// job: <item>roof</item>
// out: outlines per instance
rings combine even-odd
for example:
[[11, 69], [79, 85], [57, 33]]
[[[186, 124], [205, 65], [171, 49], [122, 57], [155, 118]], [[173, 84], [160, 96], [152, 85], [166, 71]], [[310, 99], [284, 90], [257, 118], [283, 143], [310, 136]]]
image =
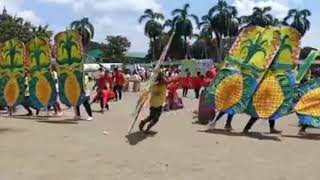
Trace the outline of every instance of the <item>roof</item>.
[[87, 53], [87, 55], [91, 57], [91, 58], [98, 59], [96, 58], [101, 58], [104, 52], [100, 49], [91, 49], [93, 50], [89, 50]]
[[145, 58], [147, 54], [143, 52], [129, 52], [125, 55], [128, 57], [139, 58]]

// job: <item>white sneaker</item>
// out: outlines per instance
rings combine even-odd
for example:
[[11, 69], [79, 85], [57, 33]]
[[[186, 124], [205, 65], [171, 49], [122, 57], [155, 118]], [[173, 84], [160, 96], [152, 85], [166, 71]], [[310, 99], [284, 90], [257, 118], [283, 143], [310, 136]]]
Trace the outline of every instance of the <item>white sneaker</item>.
[[93, 119], [93, 117], [89, 117], [85, 120], [90, 121], [94, 120]]

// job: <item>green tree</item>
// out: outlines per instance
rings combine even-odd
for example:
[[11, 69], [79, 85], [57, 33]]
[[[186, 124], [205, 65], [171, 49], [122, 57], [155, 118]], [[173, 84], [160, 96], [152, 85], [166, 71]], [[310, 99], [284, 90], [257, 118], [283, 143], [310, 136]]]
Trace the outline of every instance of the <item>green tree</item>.
[[239, 18], [237, 18], [237, 14], [238, 14], [236, 7], [228, 5], [228, 3], [224, 0], [219, 0], [218, 3], [209, 10], [208, 15], [206, 15], [202, 17], [202, 22], [203, 20], [202, 26], [207, 26], [206, 28], [214, 32], [217, 42], [218, 47], [217, 58], [218, 60], [222, 60], [224, 57], [222, 48], [223, 48], [222, 40], [224, 37], [228, 37], [237, 35], [238, 33], [239, 26], [240, 22]]
[[107, 43], [105, 47], [105, 57], [106, 59], [110, 59], [114, 62], [118, 62], [122, 61], [122, 63], [125, 59], [125, 55], [129, 48], [130, 48], [131, 44], [127, 38], [128, 37], [118, 36], [107, 36], [106, 39]]
[[88, 18], [82, 18], [84, 19], [73, 21], [70, 25], [71, 29], [78, 31], [82, 38], [82, 44], [86, 52], [87, 45], [89, 44], [89, 43], [91, 39], [93, 39], [95, 31], [94, 27], [90, 22]]
[[203, 28], [199, 34], [195, 34], [192, 36], [196, 38], [196, 40], [192, 47], [193, 51], [193, 57], [198, 58], [203, 58], [208, 59], [209, 55], [208, 54], [208, 45], [210, 45], [210, 41], [212, 40], [212, 31], [211, 33], [209, 29]]
[[290, 9], [292, 10], [289, 10], [288, 14], [284, 19], [284, 24], [287, 25], [288, 25], [296, 29], [300, 32], [302, 36], [304, 36], [306, 32], [310, 29], [311, 24], [309, 20], [308, 19], [309, 16], [311, 16], [311, 12], [309, 10], [305, 9], [300, 11], [295, 9]]
[[152, 61], [155, 61], [156, 59], [156, 51], [155, 53], [156, 40], [162, 33], [162, 26], [160, 22], [157, 21], [162, 20], [164, 20], [164, 15], [160, 13], [156, 12], [155, 12], [151, 9], [147, 9], [143, 12], [145, 13], [139, 18], [139, 22], [140, 24], [144, 22], [146, 20], [144, 31], [145, 35], [150, 39], [150, 44], [152, 48]]
[[262, 8], [258, 7], [254, 7], [253, 12], [252, 14], [248, 16], [244, 16], [244, 22], [248, 24], [246, 25], [253, 26], [258, 26], [265, 27], [271, 25], [273, 25], [275, 21], [274, 20], [273, 16], [269, 13], [271, 11], [271, 7], [266, 7]]
[[190, 48], [188, 42], [188, 37], [189, 39], [192, 37], [193, 31], [193, 25], [191, 20], [194, 20], [198, 28], [199, 23], [199, 19], [196, 15], [192, 14], [190, 14], [188, 10], [189, 10], [190, 6], [189, 4], [185, 4], [183, 8], [181, 9], [176, 9], [172, 11], [172, 15], [174, 16], [173, 23], [175, 26], [175, 30], [177, 34], [178, 35], [184, 38], [185, 47], [186, 49], [186, 53], [185, 57], [187, 60], [190, 56]]
[[47, 25], [43, 26], [39, 25], [38, 27], [32, 27], [32, 35], [35, 37], [50, 39], [52, 37], [53, 33], [53, 31], [49, 30], [48, 29], [49, 26]]
[[17, 17], [13, 17], [9, 16], [7, 19], [3, 20], [0, 21], [0, 42], [4, 42], [11, 39], [15, 38], [15, 39], [23, 41], [25, 43], [29, 42], [33, 37], [31, 32], [32, 26], [30, 22], [26, 22], [21, 18]]

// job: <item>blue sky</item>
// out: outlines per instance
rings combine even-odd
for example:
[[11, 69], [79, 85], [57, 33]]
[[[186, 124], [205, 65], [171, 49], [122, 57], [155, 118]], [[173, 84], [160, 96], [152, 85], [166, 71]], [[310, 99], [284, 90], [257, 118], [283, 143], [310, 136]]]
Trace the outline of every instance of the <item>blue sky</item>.
[[[99, 41], [103, 41], [107, 35], [126, 35], [132, 43], [132, 47], [129, 51], [138, 51], [142, 52], [147, 50], [148, 44], [148, 40], [143, 33], [143, 25], [139, 25], [137, 22], [138, 17], [143, 13], [144, 9], [149, 8], [162, 12], [169, 18], [172, 9], [182, 7], [185, 3], [189, 3], [191, 7], [190, 11], [195, 14], [201, 16], [207, 13], [208, 9], [214, 5], [217, 0], [0, 0], [0, 8], [6, 6], [9, 13], [21, 16], [36, 24], [49, 24], [52, 29], [56, 32], [62, 31], [69, 25], [71, 21], [84, 17], [89, 17], [96, 28], [95, 40]], [[254, 6], [271, 6], [273, 9], [272, 14], [280, 18], [286, 15], [288, 9], [293, 8], [304, 9], [306, 8], [312, 11], [312, 15], [310, 19], [312, 23], [311, 29], [303, 39], [302, 46], [312, 46], [320, 49], [320, 21], [316, 18], [320, 18], [320, 13], [319, 9], [320, 5], [320, 0], [232, 0], [228, 0], [228, 3], [234, 5], [238, 8], [240, 15], [249, 14]]]

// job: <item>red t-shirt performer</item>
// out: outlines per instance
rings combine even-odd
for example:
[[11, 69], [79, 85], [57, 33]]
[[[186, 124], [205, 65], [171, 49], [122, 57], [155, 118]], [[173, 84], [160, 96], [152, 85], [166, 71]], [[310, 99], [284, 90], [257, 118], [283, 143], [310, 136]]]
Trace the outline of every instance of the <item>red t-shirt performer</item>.
[[123, 87], [125, 83], [125, 77], [122, 71], [117, 68], [115, 68], [113, 73], [113, 77], [114, 85], [113, 90], [115, 94], [115, 98], [116, 102], [117, 100], [121, 100], [122, 98], [122, 93]]

